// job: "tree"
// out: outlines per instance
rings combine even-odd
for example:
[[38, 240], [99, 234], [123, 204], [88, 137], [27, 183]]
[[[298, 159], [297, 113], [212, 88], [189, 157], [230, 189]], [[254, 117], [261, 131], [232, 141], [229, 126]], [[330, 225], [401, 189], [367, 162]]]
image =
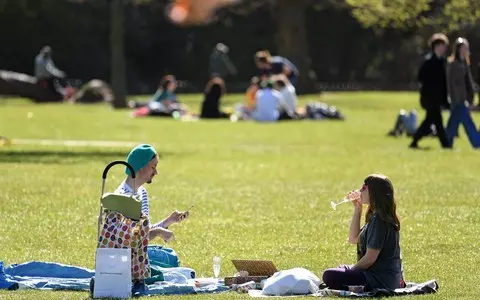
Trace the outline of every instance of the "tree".
[[112, 74], [110, 75], [112, 88], [114, 95], [114, 99], [113, 104], [114, 108], [126, 108], [126, 96], [127, 92], [126, 87], [125, 47], [124, 34], [125, 33], [124, 26], [124, 21], [125, 17], [124, 12], [124, 0], [110, 0], [110, 49], [111, 57], [110, 59], [111, 65], [110, 69]]
[[[320, 10], [329, 7], [348, 10], [364, 27], [377, 28], [413, 28], [428, 27], [434, 30], [456, 30], [468, 27], [480, 19], [480, 1], [475, 0], [339, 0], [244, 0], [226, 9], [229, 13], [246, 14], [261, 6], [266, 6], [270, 7], [276, 21], [276, 35], [277, 53], [290, 59], [299, 67], [301, 75], [299, 79], [299, 92], [314, 92], [314, 75], [312, 77], [309, 48], [307, 42], [306, 13], [308, 9]], [[153, 0], [110, 0], [111, 32], [110, 40], [111, 56], [111, 82], [115, 96], [114, 107], [121, 108], [126, 106], [125, 71], [124, 15], [124, 6], [127, 1], [133, 1], [133, 3], [147, 3]], [[163, 0], [164, 4], [170, 0]]]
[[429, 27], [435, 30], [456, 30], [470, 26], [480, 19], [480, 1], [474, 0], [348, 0], [244, 0], [243, 4], [232, 10], [243, 13], [250, 11], [263, 4], [272, 6], [277, 22], [277, 41], [278, 53], [292, 59], [299, 67], [301, 74], [299, 82], [300, 91], [311, 92], [314, 85], [313, 80], [310, 76], [310, 56], [308, 52], [307, 38], [307, 30], [305, 22], [305, 13], [308, 8], [313, 8], [319, 10], [334, 6], [340, 9], [347, 9], [364, 27], [379, 28], [392, 28], [407, 29], [423, 27]]
[[359, 20], [365, 27], [391, 27], [395, 28], [416, 27], [422, 27], [426, 26], [440, 30], [448, 31], [461, 29], [472, 25], [480, 19], [480, 1], [476, 0], [391, 0], [387, 1], [377, 0], [345, 0], [351, 11], [353, 16]]
[[312, 3], [312, 0], [245, 0], [229, 10], [234, 13], [244, 15], [262, 6], [269, 5], [276, 21], [276, 27], [277, 29], [275, 37], [277, 48], [277, 54], [285, 57], [291, 60], [299, 68], [300, 74], [298, 85], [298, 89], [299, 93], [315, 92], [315, 86], [314, 77], [312, 76], [310, 56], [308, 49], [306, 21], [306, 11]]
[[308, 52], [306, 17], [307, 2], [304, 0], [278, 0], [275, 15], [277, 22], [277, 28], [276, 41], [279, 54], [289, 58], [296, 63], [301, 73], [298, 84], [298, 88], [299, 92], [312, 92], [315, 90], [313, 78], [310, 77], [311, 71], [311, 67], [310, 56]]
[[[127, 108], [126, 95], [127, 95], [126, 82], [126, 69], [125, 46], [125, 5], [128, 0], [106, 0], [109, 6], [110, 16], [110, 35], [109, 39], [110, 51], [110, 82], [114, 96], [113, 105], [114, 108]], [[73, 2], [92, 2], [95, 0], [67, 0]], [[142, 2], [145, 0], [134, 0], [133, 1]]]

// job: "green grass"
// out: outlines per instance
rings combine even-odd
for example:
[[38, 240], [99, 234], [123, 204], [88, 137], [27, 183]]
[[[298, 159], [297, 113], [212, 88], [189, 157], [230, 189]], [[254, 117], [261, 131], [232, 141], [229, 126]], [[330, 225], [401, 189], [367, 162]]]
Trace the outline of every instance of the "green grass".
[[[437, 139], [422, 140], [421, 145], [431, 147], [426, 151], [414, 151], [407, 148], [410, 141], [405, 138], [394, 139], [386, 137], [399, 109], [418, 107], [418, 95], [409, 93], [337, 93], [304, 97], [302, 101], [318, 100], [337, 105], [347, 116], [346, 122], [302, 122], [276, 124], [232, 123], [225, 121], [182, 122], [155, 118], [131, 119], [127, 110], [114, 111], [103, 105], [36, 105], [17, 99], [0, 99], [0, 134], [13, 138], [79, 139], [147, 142], [155, 145], [162, 155], [158, 176], [149, 187], [152, 221], [157, 221], [174, 209], [185, 209], [195, 204], [188, 222], [173, 227], [177, 239], [172, 245], [178, 252], [184, 265], [194, 268], [200, 276], [212, 276], [211, 261], [214, 255], [222, 256], [222, 275], [232, 275], [235, 271], [230, 259], [271, 259], [281, 269], [305, 267], [320, 276], [325, 268], [355, 261], [355, 247], [346, 243], [352, 208], [346, 205], [333, 212], [328, 202], [359, 186], [372, 171], [386, 173], [395, 185], [402, 226], [401, 241], [406, 277], [411, 281], [439, 280], [440, 292], [421, 299], [478, 299], [479, 233], [480, 204], [479, 153], [472, 149], [462, 129], [453, 151], [442, 151]], [[1, 215], [4, 223], [0, 227], [1, 258], [8, 264], [34, 260], [59, 262], [93, 268], [96, 243], [96, 222], [103, 167], [113, 160], [125, 158], [129, 148], [72, 148], [57, 146], [13, 146], [0, 148]], [[0, 293], [0, 299], [87, 299], [88, 293], [18, 291]], [[122, 167], [110, 171], [106, 189], [114, 190], [123, 178]], [[186, 299], [247, 299], [246, 295], [229, 294], [184, 297]], [[197, 110], [200, 97], [182, 95], [181, 99]], [[242, 96], [230, 96], [228, 104], [240, 101]], [[480, 121], [478, 113], [475, 118], [478, 125]]]

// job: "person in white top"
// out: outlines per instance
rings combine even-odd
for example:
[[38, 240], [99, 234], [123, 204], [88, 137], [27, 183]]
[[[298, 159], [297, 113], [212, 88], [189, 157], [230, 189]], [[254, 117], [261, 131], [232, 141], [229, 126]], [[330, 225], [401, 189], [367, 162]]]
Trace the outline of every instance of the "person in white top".
[[288, 114], [293, 116], [294, 112], [290, 110], [290, 107], [286, 103], [281, 93], [273, 88], [273, 84], [271, 81], [267, 81], [264, 88], [258, 91], [255, 96], [256, 98], [255, 109], [253, 113], [253, 119], [257, 121], [264, 122], [274, 122], [278, 120], [280, 115], [280, 110], [286, 111]]
[[290, 82], [286, 76], [282, 76], [275, 79], [275, 87], [282, 95], [284, 99], [285, 103], [289, 108], [289, 110], [281, 109], [279, 120], [286, 119], [292, 119], [292, 116], [296, 116], [296, 109], [298, 101], [295, 88]]
[[[141, 207], [143, 215], [149, 218], [149, 204], [147, 191], [143, 186], [145, 183], [150, 184], [155, 176], [157, 175], [158, 154], [152, 146], [147, 144], [142, 144], [134, 148], [128, 156], [127, 161], [133, 168], [136, 174], [136, 178], [134, 180], [129, 169], [127, 167], [126, 170], [127, 178], [123, 181], [117, 189], [116, 193], [132, 195], [136, 189], [136, 194], [140, 199], [142, 204]], [[150, 226], [149, 237], [150, 240], [160, 237], [166, 242], [170, 241], [174, 239], [174, 233], [167, 228], [175, 223], [181, 222], [189, 216], [189, 212], [180, 212], [175, 210], [165, 219], [155, 224]]]
[[52, 49], [50, 46], [46, 46], [41, 49], [39, 54], [35, 57], [34, 66], [34, 73], [37, 80], [38, 84], [44, 88], [47, 88], [53, 92], [57, 93], [63, 97], [67, 96], [67, 89], [70, 87], [66, 80], [66, 74], [55, 66], [54, 62], [52, 58]]

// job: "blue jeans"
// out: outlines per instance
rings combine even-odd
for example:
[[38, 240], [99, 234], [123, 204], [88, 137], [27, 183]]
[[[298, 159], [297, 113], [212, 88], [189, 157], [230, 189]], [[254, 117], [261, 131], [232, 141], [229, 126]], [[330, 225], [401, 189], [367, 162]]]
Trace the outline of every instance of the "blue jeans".
[[475, 148], [480, 148], [480, 134], [477, 129], [470, 114], [469, 108], [463, 102], [457, 104], [452, 108], [449, 120], [448, 119], [446, 130], [447, 137], [453, 146], [453, 141], [455, 136], [458, 131], [460, 124], [463, 124], [467, 135], [471, 144]]

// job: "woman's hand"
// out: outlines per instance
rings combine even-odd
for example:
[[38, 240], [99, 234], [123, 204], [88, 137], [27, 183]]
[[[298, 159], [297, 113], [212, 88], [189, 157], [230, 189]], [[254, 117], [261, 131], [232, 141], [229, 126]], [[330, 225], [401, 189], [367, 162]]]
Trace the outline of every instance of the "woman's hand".
[[355, 210], [360, 211], [362, 210], [362, 205], [360, 196], [361, 194], [361, 192], [357, 190], [355, 190], [347, 194], [346, 198], [352, 200], [352, 204], [355, 208]]
[[362, 213], [362, 205], [360, 201], [360, 197], [361, 193], [357, 190], [358, 191], [354, 191], [350, 192], [347, 196], [347, 200], [348, 199], [352, 200], [352, 204], [354, 207], [354, 211], [351, 222], [349, 232], [349, 237], [348, 239], [349, 243], [353, 244], [357, 244], [359, 242], [360, 226], [360, 220]]
[[360, 200], [354, 200], [356, 201], [352, 201], [352, 203], [354, 206], [355, 211], [360, 212], [362, 212], [362, 204]]

